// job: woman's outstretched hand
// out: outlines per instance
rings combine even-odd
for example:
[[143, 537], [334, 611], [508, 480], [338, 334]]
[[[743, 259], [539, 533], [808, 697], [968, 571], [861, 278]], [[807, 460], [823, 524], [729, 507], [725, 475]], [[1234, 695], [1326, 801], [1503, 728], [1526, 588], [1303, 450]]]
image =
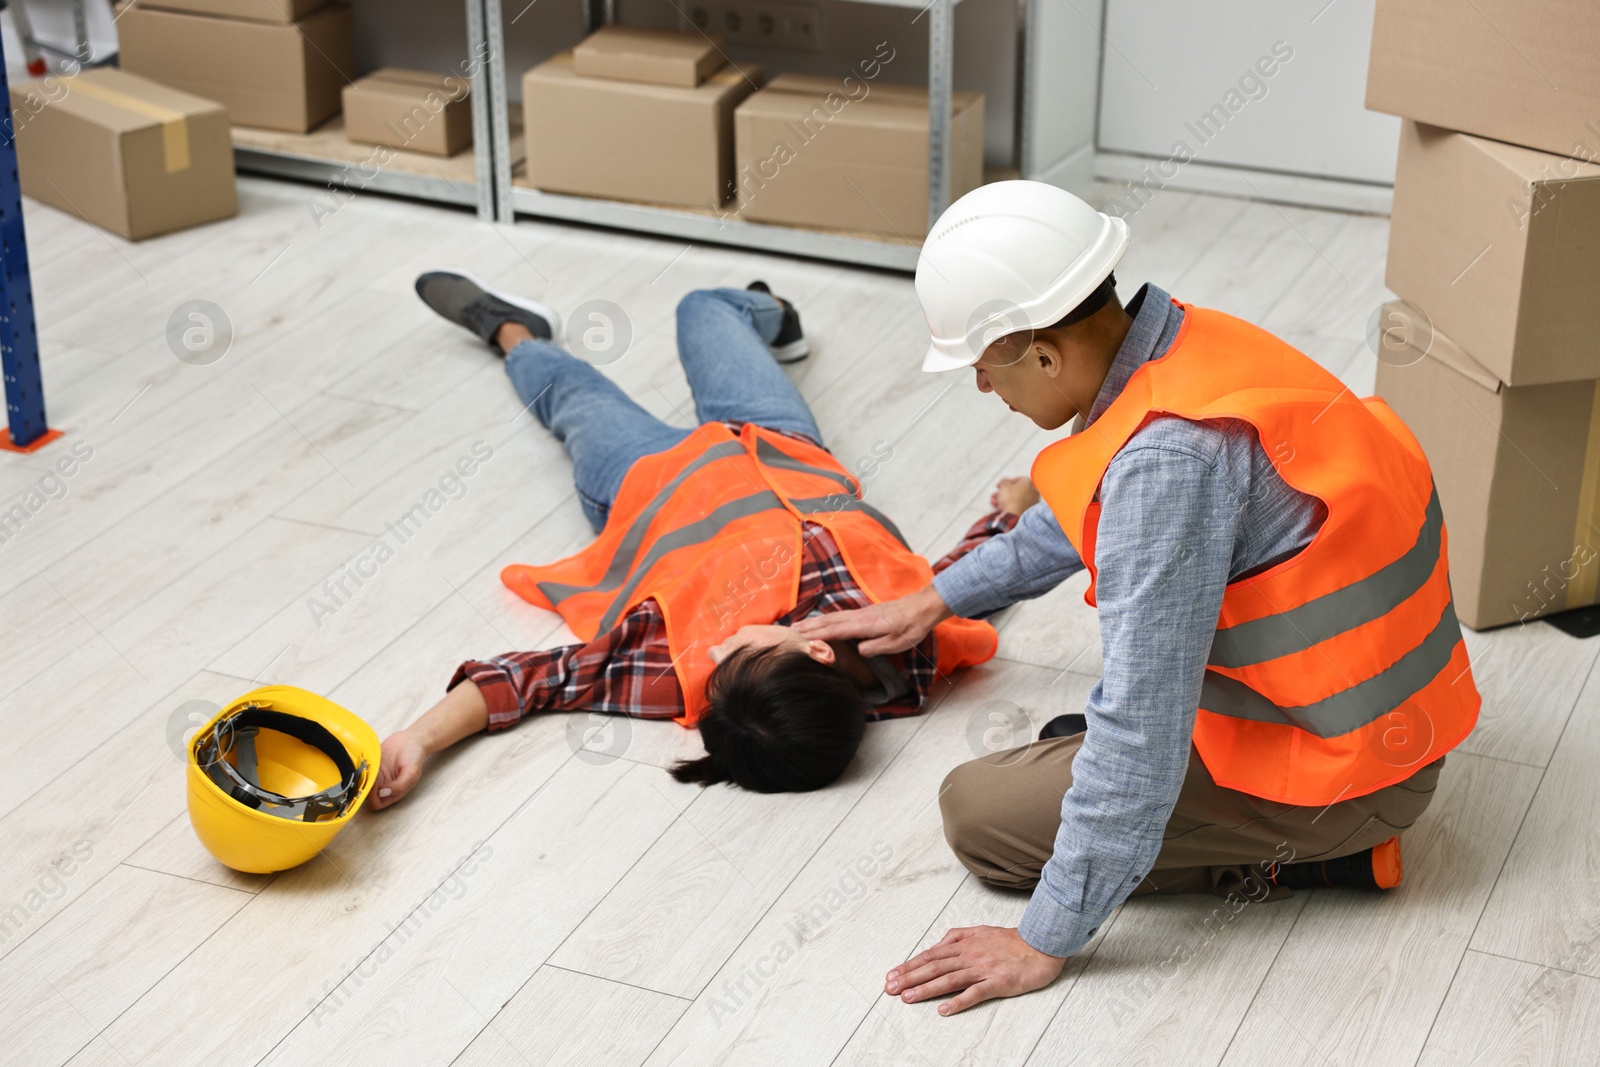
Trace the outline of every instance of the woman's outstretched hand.
[[1019, 517], [1029, 508], [1040, 502], [1041, 496], [1029, 478], [1021, 476], [1001, 478], [990, 498], [991, 508]]
[[382, 741], [379, 774], [369, 799], [372, 810], [380, 810], [403, 799], [420, 779], [427, 753], [423, 743], [402, 729]]

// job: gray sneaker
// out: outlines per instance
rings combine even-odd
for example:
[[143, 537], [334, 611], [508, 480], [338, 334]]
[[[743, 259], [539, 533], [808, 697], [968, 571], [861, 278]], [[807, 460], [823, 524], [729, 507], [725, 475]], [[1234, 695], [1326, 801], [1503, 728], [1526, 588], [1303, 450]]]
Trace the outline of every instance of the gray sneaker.
[[416, 293], [427, 305], [445, 319], [472, 332], [503, 355], [494, 339], [499, 327], [508, 322], [520, 324], [537, 338], [556, 340], [559, 318], [553, 309], [539, 302], [494, 291], [479, 279], [465, 272], [447, 271], [432, 271], [420, 275], [415, 282]]

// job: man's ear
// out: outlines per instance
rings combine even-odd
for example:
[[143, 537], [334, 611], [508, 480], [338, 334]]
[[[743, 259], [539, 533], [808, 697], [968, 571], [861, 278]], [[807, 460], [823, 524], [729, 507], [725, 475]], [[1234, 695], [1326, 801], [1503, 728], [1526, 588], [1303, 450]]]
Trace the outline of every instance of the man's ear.
[[1053, 379], [1059, 377], [1064, 369], [1064, 358], [1062, 353], [1053, 341], [1045, 337], [1036, 337], [1032, 342], [1030, 357], [1036, 360], [1041, 369], [1046, 376]]
[[836, 659], [835, 651], [832, 646], [825, 641], [814, 639], [807, 642], [805, 650], [810, 657], [823, 664], [833, 664]]

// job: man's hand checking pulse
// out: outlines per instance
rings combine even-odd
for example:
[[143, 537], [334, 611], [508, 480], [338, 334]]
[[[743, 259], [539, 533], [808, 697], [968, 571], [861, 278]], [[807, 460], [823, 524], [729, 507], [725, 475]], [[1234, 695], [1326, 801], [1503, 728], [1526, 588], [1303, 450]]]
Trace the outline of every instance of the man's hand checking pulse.
[[792, 628], [804, 638], [824, 641], [854, 639], [859, 641], [858, 650], [864, 656], [882, 655], [905, 651], [916, 646], [942, 621], [953, 615], [932, 584], [903, 598], [861, 608], [829, 613], [800, 620]]
[[885, 992], [912, 1003], [953, 993], [958, 994], [939, 1007], [939, 1014], [949, 1016], [989, 999], [1015, 996], [1045, 987], [1059, 977], [1066, 959], [1042, 953], [1027, 944], [1015, 928], [983, 926], [951, 929], [938, 943], [886, 974]]

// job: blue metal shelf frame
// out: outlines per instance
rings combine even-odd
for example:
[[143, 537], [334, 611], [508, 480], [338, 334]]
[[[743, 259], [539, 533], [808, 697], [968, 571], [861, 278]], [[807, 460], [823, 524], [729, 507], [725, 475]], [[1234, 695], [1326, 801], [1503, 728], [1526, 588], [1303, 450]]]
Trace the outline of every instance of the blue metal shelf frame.
[[0, 362], [3, 366], [10, 445], [22, 450], [48, 434], [19, 178], [8, 82], [5, 70], [3, 45], [0, 45], [0, 102], [4, 102], [4, 117], [0, 129]]

